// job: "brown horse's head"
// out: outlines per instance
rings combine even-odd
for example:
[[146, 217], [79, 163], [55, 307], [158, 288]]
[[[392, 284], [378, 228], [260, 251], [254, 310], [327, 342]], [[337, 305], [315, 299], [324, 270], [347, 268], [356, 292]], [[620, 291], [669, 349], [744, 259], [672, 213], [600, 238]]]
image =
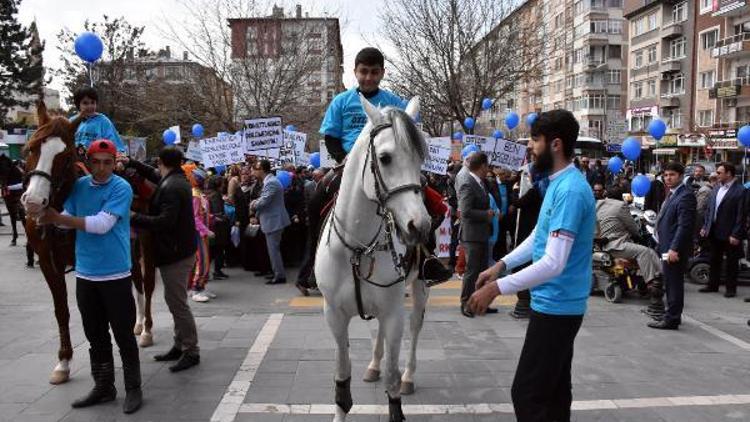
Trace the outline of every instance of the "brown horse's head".
[[81, 120], [80, 118], [70, 121], [62, 116], [50, 117], [43, 102], [39, 102], [37, 106], [37, 113], [39, 128], [33, 135], [26, 145], [28, 186], [22, 198], [22, 202], [29, 216], [37, 216], [48, 206], [53, 203], [57, 208], [62, 204], [77, 176], [75, 165], [77, 158], [74, 142], [75, 133]]

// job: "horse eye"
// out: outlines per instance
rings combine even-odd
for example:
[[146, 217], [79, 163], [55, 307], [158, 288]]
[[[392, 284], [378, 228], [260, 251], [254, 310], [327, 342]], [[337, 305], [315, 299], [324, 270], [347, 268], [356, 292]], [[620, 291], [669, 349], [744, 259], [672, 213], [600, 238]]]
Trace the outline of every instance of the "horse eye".
[[384, 165], [388, 165], [390, 164], [392, 159], [391, 155], [387, 154], [384, 154], [380, 156], [380, 162]]

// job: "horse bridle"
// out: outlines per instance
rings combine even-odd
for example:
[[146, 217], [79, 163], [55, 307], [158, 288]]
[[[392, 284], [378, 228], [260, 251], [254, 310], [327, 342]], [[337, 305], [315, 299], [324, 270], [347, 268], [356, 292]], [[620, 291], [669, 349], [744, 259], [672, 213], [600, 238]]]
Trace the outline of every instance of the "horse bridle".
[[[41, 177], [50, 182], [50, 193], [48, 199], [48, 206], [51, 206], [53, 200], [62, 188], [66, 179], [54, 180], [51, 174], [41, 170], [34, 169], [34, 170], [28, 172], [24, 175], [23, 180], [24, 186], [27, 187], [32, 177]], [[67, 146], [66, 149], [61, 152], [61, 154], [65, 153], [67, 157], [63, 168], [68, 168], [72, 166], [74, 161], [74, 155], [67, 151]]]
[[[360, 318], [364, 320], [370, 320], [374, 317], [365, 313], [362, 302], [360, 281], [363, 280], [376, 287], [387, 288], [405, 281], [409, 274], [411, 269], [403, 255], [396, 252], [393, 240], [393, 232], [397, 229], [391, 211], [386, 208], [387, 201], [398, 194], [410, 191], [420, 193], [422, 188], [420, 184], [413, 183], [400, 185], [392, 189], [388, 189], [381, 172], [376, 154], [374, 142], [376, 136], [382, 131], [392, 127], [392, 123], [383, 123], [376, 126], [371, 130], [367, 153], [365, 160], [370, 159], [370, 169], [375, 179], [375, 187], [376, 200], [372, 201], [378, 204], [377, 214], [382, 217], [380, 226], [372, 240], [366, 244], [356, 241], [360, 245], [354, 246], [345, 241], [343, 230], [338, 227], [342, 225], [335, 213], [335, 204], [329, 215], [333, 230], [344, 246], [353, 253], [350, 260], [354, 282], [356, 303]], [[398, 275], [397, 279], [389, 283], [381, 284], [370, 279], [373, 272], [375, 259], [372, 255], [379, 251], [389, 251], [396, 271]], [[361, 273], [361, 261], [364, 256], [371, 257], [371, 263], [366, 276]], [[384, 227], [386, 238], [384, 243], [379, 242], [380, 234]], [[363, 186], [367, 166], [363, 164], [362, 169]]]

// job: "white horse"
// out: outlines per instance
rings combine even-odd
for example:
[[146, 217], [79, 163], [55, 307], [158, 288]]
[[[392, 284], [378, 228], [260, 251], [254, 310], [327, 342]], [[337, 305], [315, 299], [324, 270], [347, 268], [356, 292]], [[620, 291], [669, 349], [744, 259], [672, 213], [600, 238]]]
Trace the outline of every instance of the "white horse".
[[[379, 326], [372, 360], [365, 375], [365, 382], [379, 379], [381, 358], [387, 345], [385, 376], [391, 422], [402, 422], [404, 418], [401, 407], [402, 380], [405, 394], [414, 391], [413, 374], [416, 364], [416, 348], [418, 333], [421, 328], [427, 299], [427, 287], [417, 280], [416, 262], [404, 258], [408, 247], [417, 245], [426, 239], [430, 226], [430, 219], [421, 195], [420, 170], [426, 154], [425, 138], [412, 122], [419, 109], [418, 99], [411, 99], [405, 112], [394, 108], [378, 109], [360, 95], [368, 121], [347, 158], [336, 203], [326, 220], [320, 239], [315, 265], [315, 272], [319, 288], [325, 299], [324, 311], [326, 320], [337, 344], [335, 382], [336, 413], [333, 422], [344, 422], [353, 404], [350, 390], [351, 372], [348, 329], [350, 319], [358, 315], [364, 319], [377, 318]], [[411, 317], [412, 344], [403, 381], [398, 368], [405, 313], [404, 300], [406, 282], [412, 283], [414, 307]]]

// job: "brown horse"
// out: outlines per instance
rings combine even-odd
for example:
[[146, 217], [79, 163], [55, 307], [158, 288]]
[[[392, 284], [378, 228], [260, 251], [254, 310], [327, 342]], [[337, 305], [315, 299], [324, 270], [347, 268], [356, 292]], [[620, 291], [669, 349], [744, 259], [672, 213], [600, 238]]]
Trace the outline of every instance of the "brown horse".
[[[41, 269], [52, 295], [60, 337], [59, 360], [50, 377], [50, 384], [65, 383], [69, 378], [69, 364], [73, 354], [69, 329], [69, 312], [65, 279], [66, 268], [75, 265], [75, 230], [60, 230], [52, 226], [40, 226], [35, 222], [47, 206], [60, 211], [76, 180], [87, 173], [85, 166], [79, 160], [74, 143], [74, 135], [80, 121], [69, 121], [63, 117], [50, 117], [41, 102], [37, 107], [39, 127], [27, 144], [27, 173], [28, 187], [20, 200], [27, 212], [25, 225], [29, 242], [38, 255]], [[139, 343], [142, 347], [153, 345], [151, 309], [151, 299], [155, 283], [155, 268], [148, 234], [140, 232], [131, 239], [132, 263], [132, 279], [138, 293], [139, 316], [134, 332], [141, 337]], [[137, 198], [133, 210], [142, 212], [148, 198]]]

